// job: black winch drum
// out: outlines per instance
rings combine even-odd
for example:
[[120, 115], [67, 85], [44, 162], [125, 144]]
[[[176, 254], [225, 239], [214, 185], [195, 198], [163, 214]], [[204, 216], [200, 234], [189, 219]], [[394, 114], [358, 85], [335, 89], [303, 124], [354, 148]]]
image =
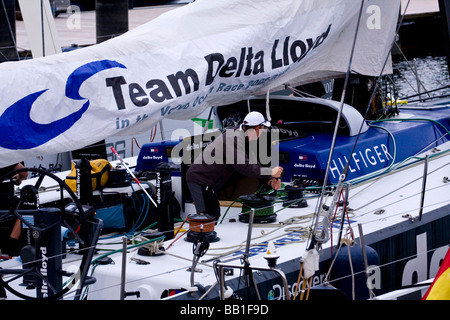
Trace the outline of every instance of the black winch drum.
[[239, 197], [243, 205], [242, 208], [242, 212], [239, 216], [239, 221], [247, 223], [249, 222], [251, 209], [254, 209], [254, 223], [271, 223], [276, 221], [277, 216], [274, 212], [273, 206], [275, 199], [275, 197], [267, 195], [260, 196], [253, 194], [249, 195], [243, 195]]

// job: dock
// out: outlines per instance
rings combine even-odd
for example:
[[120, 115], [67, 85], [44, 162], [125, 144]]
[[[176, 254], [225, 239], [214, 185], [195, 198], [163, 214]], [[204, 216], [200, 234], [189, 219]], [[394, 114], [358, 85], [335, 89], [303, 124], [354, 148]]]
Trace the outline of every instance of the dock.
[[439, 4], [438, 0], [401, 0], [401, 13], [404, 13], [406, 8], [406, 13], [405, 17], [409, 19], [417, 18], [427, 16], [434, 15], [439, 13]]
[[[96, 44], [96, 16], [95, 11], [80, 11], [71, 13], [62, 13], [55, 18], [55, 23], [60, 43], [62, 48], [66, 48], [73, 45], [80, 46], [86, 46]], [[180, 3], [142, 7], [136, 7], [129, 10], [129, 31], [137, 27], [156, 18], [166, 12], [189, 4], [180, 0]], [[411, 20], [412, 19], [427, 17], [439, 14], [439, 7], [438, 0], [401, 0], [401, 13], [406, 12], [405, 19]], [[17, 19], [16, 24], [16, 42], [18, 51], [29, 51], [30, 47], [24, 25], [23, 21]]]
[[[72, 11], [72, 13], [62, 13], [54, 18], [56, 28], [60, 44], [62, 48], [69, 47], [73, 45], [82, 46], [87, 46], [96, 44], [96, 11]], [[137, 7], [129, 10], [129, 31], [156, 18], [166, 12], [187, 4], [168, 4], [163, 5], [144, 7]], [[18, 51], [30, 51], [30, 47], [23, 20], [16, 20], [16, 42]]]
[[402, 21], [402, 25], [399, 30], [399, 44], [401, 48], [401, 54], [394, 46], [393, 54], [405, 57], [411, 59], [416, 57], [435, 56], [443, 56], [447, 55], [444, 43], [446, 37], [444, 33], [444, 28], [439, 5], [439, 0], [402, 0], [401, 5], [401, 14], [405, 14]]

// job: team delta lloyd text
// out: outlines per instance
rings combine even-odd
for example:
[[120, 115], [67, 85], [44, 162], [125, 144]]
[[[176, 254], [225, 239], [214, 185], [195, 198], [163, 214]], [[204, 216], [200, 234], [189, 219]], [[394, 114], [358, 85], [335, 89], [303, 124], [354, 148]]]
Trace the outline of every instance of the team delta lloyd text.
[[[117, 109], [121, 110], [126, 109], [128, 102], [137, 107], [143, 107], [152, 102], [165, 103], [200, 90], [200, 79], [204, 79], [203, 85], [207, 87], [212, 85], [216, 79], [222, 79], [238, 78], [261, 75], [266, 72], [267, 64], [274, 70], [287, 67], [302, 60], [313, 50], [322, 44], [326, 39], [333, 25], [329, 24], [325, 31], [316, 36], [304, 40], [296, 39], [287, 36], [283, 39], [275, 39], [268, 53], [263, 49], [256, 49], [252, 47], [242, 47], [236, 55], [226, 56], [218, 51], [204, 56], [204, 60], [206, 64], [206, 74], [203, 70], [200, 74], [192, 68], [186, 68], [184, 71], [180, 70], [162, 77], [149, 79], [144, 84], [131, 81], [122, 75], [106, 78], [106, 86], [111, 89]], [[166, 106], [160, 109], [164, 116], [171, 107]]]

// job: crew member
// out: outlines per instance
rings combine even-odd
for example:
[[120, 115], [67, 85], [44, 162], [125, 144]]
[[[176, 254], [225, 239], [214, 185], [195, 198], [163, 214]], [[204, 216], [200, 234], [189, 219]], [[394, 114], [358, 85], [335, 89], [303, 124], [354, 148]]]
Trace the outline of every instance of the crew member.
[[261, 113], [253, 111], [247, 114], [239, 128], [233, 129], [228, 129], [207, 146], [190, 167], [186, 175], [187, 182], [196, 210], [198, 214], [207, 214], [218, 219], [220, 215], [220, 205], [218, 199], [218, 192], [226, 183], [235, 171], [245, 176], [254, 178], [263, 179], [274, 189], [277, 190], [281, 187], [281, 176], [283, 168], [278, 166], [271, 169], [263, 167], [257, 160], [255, 153], [245, 151], [246, 141], [254, 141], [258, 139], [262, 133], [264, 129], [270, 127], [270, 122], [266, 120]]
[[[12, 204], [14, 208], [18, 204], [18, 200], [13, 195], [14, 190], [13, 189], [15, 185], [20, 185], [22, 181], [28, 177], [28, 171], [23, 171], [4, 181], [0, 181], [0, 210], [3, 210], [3, 213], [0, 213], [0, 250], [3, 254], [7, 254], [11, 256], [15, 256], [19, 254], [22, 244], [20, 240], [21, 228], [20, 220], [18, 219], [9, 212]], [[6, 167], [0, 169], [0, 178], [13, 171], [24, 168], [23, 163], [19, 163]], [[13, 185], [11, 181], [15, 184]]]

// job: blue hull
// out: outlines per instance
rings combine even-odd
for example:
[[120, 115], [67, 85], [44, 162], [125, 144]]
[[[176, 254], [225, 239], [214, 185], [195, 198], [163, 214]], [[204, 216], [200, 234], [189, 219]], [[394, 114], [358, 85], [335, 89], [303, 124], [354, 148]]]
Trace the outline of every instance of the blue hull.
[[[446, 135], [450, 127], [450, 108], [444, 107], [438, 110], [414, 110], [411, 117], [406, 119], [378, 121], [369, 122], [369, 130], [357, 137], [338, 135], [330, 166], [328, 183], [336, 183], [349, 158], [350, 162], [347, 180], [353, 180], [384, 169], [389, 169], [392, 165], [400, 163], [408, 159], [412, 159], [418, 154], [436, 147], [449, 140], [450, 136]], [[281, 162], [287, 176], [292, 178], [299, 177], [323, 182], [331, 145], [332, 137], [331, 133], [311, 133], [306, 137], [280, 143], [279, 147], [280, 153], [284, 153]], [[351, 151], [358, 138], [356, 148]], [[401, 113], [410, 113], [408, 109]]]
[[[376, 121], [365, 121], [362, 132], [358, 136], [363, 120], [361, 115], [352, 113], [351, 107], [344, 109], [342, 125], [338, 132], [329, 171], [327, 183], [338, 183], [340, 175], [350, 158], [347, 180], [359, 179], [375, 173], [414, 158], [418, 154], [436, 147], [450, 139], [450, 107], [444, 104], [431, 109], [402, 109], [398, 118]], [[276, 98], [271, 98], [271, 114], [272, 130], [278, 130], [279, 140], [279, 163], [285, 169], [284, 181], [289, 182], [301, 177], [309, 185], [323, 185], [334, 129], [334, 123], [337, 116], [338, 103], [329, 100], [292, 98], [280, 96]], [[145, 144], [142, 148], [137, 161], [136, 171], [154, 170], [159, 162], [172, 162], [171, 154], [173, 149], [181, 140]], [[216, 107], [216, 111], [223, 128], [232, 125], [237, 126], [248, 111], [247, 102], [227, 106]], [[265, 113], [265, 100], [252, 100], [252, 109]], [[290, 123], [280, 124], [287, 117]]]

